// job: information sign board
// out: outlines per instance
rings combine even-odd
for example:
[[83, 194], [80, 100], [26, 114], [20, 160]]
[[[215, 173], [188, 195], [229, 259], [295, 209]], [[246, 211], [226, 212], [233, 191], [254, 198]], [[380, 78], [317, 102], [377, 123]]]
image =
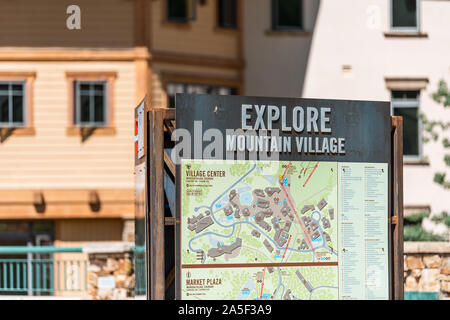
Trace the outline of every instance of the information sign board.
[[177, 143], [172, 157], [177, 160], [177, 216], [180, 220], [179, 234], [180, 268], [177, 284], [178, 297], [184, 299], [390, 299], [390, 231], [388, 222], [390, 215], [391, 138], [390, 104], [386, 102], [199, 95], [176, 95]]

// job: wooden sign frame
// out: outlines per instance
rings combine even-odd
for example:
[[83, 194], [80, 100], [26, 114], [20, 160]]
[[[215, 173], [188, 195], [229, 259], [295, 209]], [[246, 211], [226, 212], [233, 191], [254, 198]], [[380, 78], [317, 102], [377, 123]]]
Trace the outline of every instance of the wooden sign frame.
[[[164, 179], [171, 177], [173, 184], [180, 175], [180, 166], [176, 166], [171, 160], [164, 146], [171, 144], [170, 137], [176, 126], [175, 109], [159, 108], [147, 108], [148, 130], [147, 142], [149, 175], [148, 184], [148, 230], [149, 254], [147, 258], [149, 267], [148, 284], [148, 300], [180, 299], [179, 281], [181, 272], [179, 238], [180, 216], [166, 215], [165, 199], [180, 199], [179, 189], [175, 194], [165, 194], [164, 185]], [[390, 215], [389, 219], [390, 229], [389, 239], [391, 248], [389, 260], [390, 264], [390, 297], [395, 300], [403, 300], [404, 293], [403, 266], [403, 124], [402, 117], [391, 116], [392, 165], [389, 200], [390, 206]], [[174, 264], [168, 267], [165, 253], [169, 246], [174, 246], [175, 257], [173, 257]], [[166, 228], [174, 228], [174, 236], [173, 243], [165, 243], [165, 232]], [[169, 291], [175, 284], [175, 290]]]

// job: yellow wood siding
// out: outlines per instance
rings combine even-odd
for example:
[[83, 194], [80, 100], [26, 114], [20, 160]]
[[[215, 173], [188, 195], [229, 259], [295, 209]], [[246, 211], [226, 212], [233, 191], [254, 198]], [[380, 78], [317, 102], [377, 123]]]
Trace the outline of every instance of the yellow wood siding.
[[[34, 85], [33, 118], [34, 116], [35, 136], [11, 136], [0, 144], [0, 189], [52, 189], [64, 188], [68, 189], [87, 188], [134, 188], [133, 169], [134, 165], [133, 146], [134, 129], [133, 124], [133, 110], [136, 103], [136, 78], [134, 62], [106, 62], [0, 62], [0, 71], [36, 71], [36, 77]], [[113, 122], [117, 133], [113, 135], [93, 135], [83, 142], [80, 136], [67, 136], [66, 131], [68, 124], [68, 89], [66, 71], [112, 71], [118, 73], [114, 85], [114, 99]]]
[[[165, 91], [165, 84], [162, 79], [165, 73], [169, 72], [181, 75], [185, 75], [188, 80], [190, 75], [209, 77], [215, 77], [225, 79], [240, 79], [240, 72], [237, 70], [194, 66], [182, 65], [173, 65], [165, 63], [152, 63], [152, 90], [151, 101], [152, 107], [167, 107], [167, 103]], [[196, 83], [194, 79], [187, 83]], [[211, 83], [211, 85], [218, 85], [215, 83]]]
[[123, 223], [123, 219], [98, 219], [94, 220], [90, 219], [89, 220], [83, 219], [64, 219], [64, 220], [55, 220], [55, 245], [63, 247], [70, 246], [81, 246], [85, 243], [89, 242], [106, 241], [122, 241]]
[[[5, 46], [32, 47], [68, 47], [131, 47], [134, 43], [134, 1], [120, 0], [79, 0], [75, 1], [65, 0], [0, 0], [0, 45]], [[67, 7], [73, 4], [79, 5], [81, 12], [81, 30], [69, 30], [66, 25], [66, 20], [70, 15], [66, 13]]]
[[217, 28], [216, 0], [206, 1], [204, 5], [199, 3], [197, 6], [197, 18], [185, 24], [175, 23], [166, 21], [166, 0], [157, 0], [151, 2], [151, 15], [150, 19], [151, 25], [151, 50], [166, 52], [176, 52], [184, 54], [188, 54], [214, 56], [226, 58], [239, 58], [239, 31], [218, 31]]

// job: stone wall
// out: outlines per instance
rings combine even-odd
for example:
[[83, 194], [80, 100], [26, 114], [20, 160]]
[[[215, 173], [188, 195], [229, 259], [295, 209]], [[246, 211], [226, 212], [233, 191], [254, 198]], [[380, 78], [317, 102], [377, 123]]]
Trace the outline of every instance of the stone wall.
[[450, 242], [404, 242], [404, 271], [405, 291], [417, 291], [440, 292], [440, 299], [450, 299]]
[[127, 243], [121, 242], [117, 243], [97, 244], [94, 246], [83, 247], [83, 252], [88, 253], [88, 298], [94, 300], [122, 300], [134, 297], [134, 287], [135, 283], [133, 265], [133, 255], [131, 249], [135, 243]]
[[[84, 246], [82, 251], [88, 254], [88, 298], [95, 300], [109, 300], [133, 298], [135, 281], [134, 275], [132, 250], [134, 242], [109, 242], [107, 243], [99, 243]], [[440, 292], [440, 299], [450, 299], [450, 242], [404, 242], [404, 291]]]

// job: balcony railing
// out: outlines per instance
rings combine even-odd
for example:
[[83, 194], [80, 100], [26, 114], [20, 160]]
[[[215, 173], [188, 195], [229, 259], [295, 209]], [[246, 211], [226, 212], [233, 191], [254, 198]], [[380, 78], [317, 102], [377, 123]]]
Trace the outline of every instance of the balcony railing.
[[88, 288], [88, 259], [82, 252], [82, 248], [32, 247], [5, 247], [0, 247], [0, 295], [67, 295], [71, 296], [76, 295], [86, 295]]

